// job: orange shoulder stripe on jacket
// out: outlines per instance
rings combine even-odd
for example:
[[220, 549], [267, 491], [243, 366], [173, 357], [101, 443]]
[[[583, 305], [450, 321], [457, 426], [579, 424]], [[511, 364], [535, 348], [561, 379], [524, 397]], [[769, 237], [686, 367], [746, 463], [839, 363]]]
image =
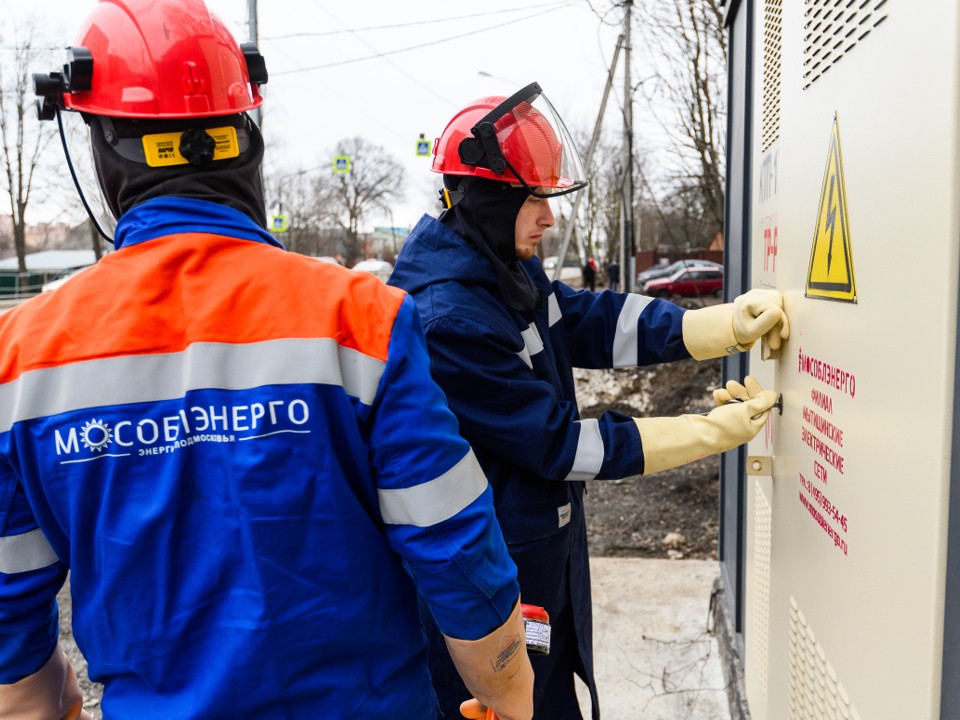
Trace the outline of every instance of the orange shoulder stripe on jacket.
[[53, 293], [33, 299], [0, 317], [0, 382], [8, 382], [26, 371], [79, 361], [126, 355], [179, 352], [195, 342], [248, 343], [287, 338], [332, 338], [342, 346], [385, 361], [393, 323], [405, 293], [382, 283], [378, 278], [256, 242], [208, 234], [181, 234], [152, 240], [115, 251]]

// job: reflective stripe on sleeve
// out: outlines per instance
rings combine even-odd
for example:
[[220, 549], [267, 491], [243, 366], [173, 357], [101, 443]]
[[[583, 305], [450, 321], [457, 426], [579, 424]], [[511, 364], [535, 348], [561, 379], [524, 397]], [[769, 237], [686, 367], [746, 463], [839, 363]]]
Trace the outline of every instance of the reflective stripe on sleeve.
[[521, 351], [517, 353], [518, 357], [522, 360], [527, 367], [531, 369], [533, 368], [532, 360], [528, 349], [525, 346]]
[[[242, 344], [214, 343], [196, 343], [177, 353], [113, 357], [26, 372], [18, 379], [0, 386], [0, 404], [15, 411], [0, 418], [0, 432], [9, 430], [15, 422], [86, 408], [180, 398], [188, 391], [211, 388], [238, 390], [267, 385], [316, 384], [339, 386], [368, 406], [374, 401], [385, 363], [355, 350], [343, 347], [331, 338], [297, 338]], [[113, 378], [109, 384], [103, 381], [104, 377]]]
[[531, 369], [533, 369], [532, 356], [536, 355], [544, 350], [544, 345], [541, 337], [535, 325], [531, 323], [527, 329], [520, 333], [524, 341], [524, 347], [521, 351], [517, 353], [521, 360]]
[[57, 562], [58, 558], [40, 529], [36, 529], [26, 533], [0, 538], [0, 573], [8, 574], [21, 573], [39, 569], [49, 566]]
[[638, 326], [639, 318], [645, 308], [652, 302], [652, 298], [634, 293], [629, 293], [618, 317], [613, 346], [613, 355], [612, 359], [614, 368], [633, 367], [638, 364]]
[[472, 448], [459, 462], [443, 475], [422, 484], [402, 489], [378, 489], [378, 498], [382, 517], [387, 524], [429, 527], [453, 517], [475, 501], [487, 488], [487, 480], [474, 454]]
[[551, 327], [562, 318], [562, 313], [557, 299], [555, 293], [551, 293], [548, 299], [548, 325]]
[[521, 333], [524, 341], [525, 347], [530, 357], [537, 355], [544, 350], [544, 345], [538, 330], [534, 324], [530, 324], [528, 328]]
[[604, 458], [604, 445], [599, 429], [599, 423], [597, 419], [579, 420], [580, 430], [576, 453], [571, 471], [565, 479], [568, 481], [593, 480], [599, 472]]

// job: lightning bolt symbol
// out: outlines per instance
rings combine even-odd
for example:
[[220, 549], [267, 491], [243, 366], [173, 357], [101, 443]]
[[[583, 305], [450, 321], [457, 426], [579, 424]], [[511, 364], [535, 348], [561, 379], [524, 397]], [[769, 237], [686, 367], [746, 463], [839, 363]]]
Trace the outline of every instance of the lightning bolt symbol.
[[826, 220], [826, 226], [830, 234], [830, 239], [828, 247], [827, 262], [827, 273], [829, 277], [832, 260], [832, 250], [834, 237], [836, 218], [836, 206], [834, 203], [834, 191], [836, 176], [831, 176], [828, 209]]

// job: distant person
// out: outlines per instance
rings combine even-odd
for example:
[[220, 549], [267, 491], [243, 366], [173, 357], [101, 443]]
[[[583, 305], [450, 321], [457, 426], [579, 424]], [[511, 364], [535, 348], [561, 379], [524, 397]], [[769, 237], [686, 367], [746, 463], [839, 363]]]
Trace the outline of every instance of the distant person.
[[515, 568], [495, 518], [490, 485], [429, 372], [429, 360], [414, 301], [372, 276], [284, 251], [267, 231], [261, 180], [263, 137], [246, 113], [261, 105], [260, 85], [268, 80], [263, 60], [253, 45], [238, 46], [225, 25], [198, 0], [102, 0], [93, 10], [68, 55], [69, 86], [60, 72], [35, 77], [45, 116], [74, 121], [91, 143], [99, 182], [84, 189], [89, 206], [110, 208], [98, 222], [113, 238], [117, 250], [63, 287], [0, 315], [0, 680], [0, 718], [87, 719], [75, 677], [58, 643], [56, 596], [70, 570], [74, 633], [93, 680], [104, 683], [103, 714], [111, 720], [194, 718], [439, 718], [417, 598], [429, 609], [470, 692], [504, 718], [530, 720], [533, 676], [525, 651]]
[[592, 292], [594, 292], [596, 288], [596, 270], [592, 262], [592, 257], [583, 265], [582, 271], [583, 283], [584, 288]]
[[620, 267], [616, 260], [612, 260], [607, 267], [607, 273], [609, 284], [609, 289], [614, 292], [619, 292], [620, 272]]
[[[745, 349], [765, 334], [774, 348], [789, 334], [778, 292], [752, 290], [732, 303], [693, 311], [636, 294], [581, 291], [548, 279], [535, 253], [545, 231], [555, 223], [550, 198], [582, 189], [587, 183], [574, 143], [536, 82], [508, 97], [484, 97], [466, 106], [449, 122], [438, 141], [432, 170], [443, 175], [443, 211], [438, 219], [424, 215], [404, 244], [389, 282], [413, 294], [424, 322], [432, 369], [492, 485], [498, 520], [517, 568], [524, 601], [546, 608], [552, 627], [550, 654], [533, 657], [535, 717], [545, 720], [581, 719], [573, 678], [578, 674], [589, 687], [594, 719], [600, 716], [593, 666], [589, 562], [583, 499], [584, 481], [623, 478], [667, 469], [739, 446], [757, 435], [777, 397], [748, 378], [744, 385], [730, 384], [719, 401], [735, 398], [744, 401], [720, 406], [708, 414], [636, 419], [610, 411], [595, 419], [580, 419], [571, 368], [609, 368], [718, 357]], [[471, 694], [458, 677], [430, 612], [422, 613], [431, 641], [431, 669], [443, 712], [455, 718], [459, 703]]]

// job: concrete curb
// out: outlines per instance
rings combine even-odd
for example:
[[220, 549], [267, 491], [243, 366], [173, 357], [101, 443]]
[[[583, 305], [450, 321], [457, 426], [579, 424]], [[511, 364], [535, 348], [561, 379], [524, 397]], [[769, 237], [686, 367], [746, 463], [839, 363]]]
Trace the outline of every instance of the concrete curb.
[[721, 659], [721, 667], [728, 691], [731, 720], [752, 720], [746, 698], [743, 668], [743, 653], [737, 640], [732, 617], [725, 596], [722, 578], [718, 576], [714, 582], [710, 602], [710, 614], [712, 621], [712, 631], [717, 640]]

